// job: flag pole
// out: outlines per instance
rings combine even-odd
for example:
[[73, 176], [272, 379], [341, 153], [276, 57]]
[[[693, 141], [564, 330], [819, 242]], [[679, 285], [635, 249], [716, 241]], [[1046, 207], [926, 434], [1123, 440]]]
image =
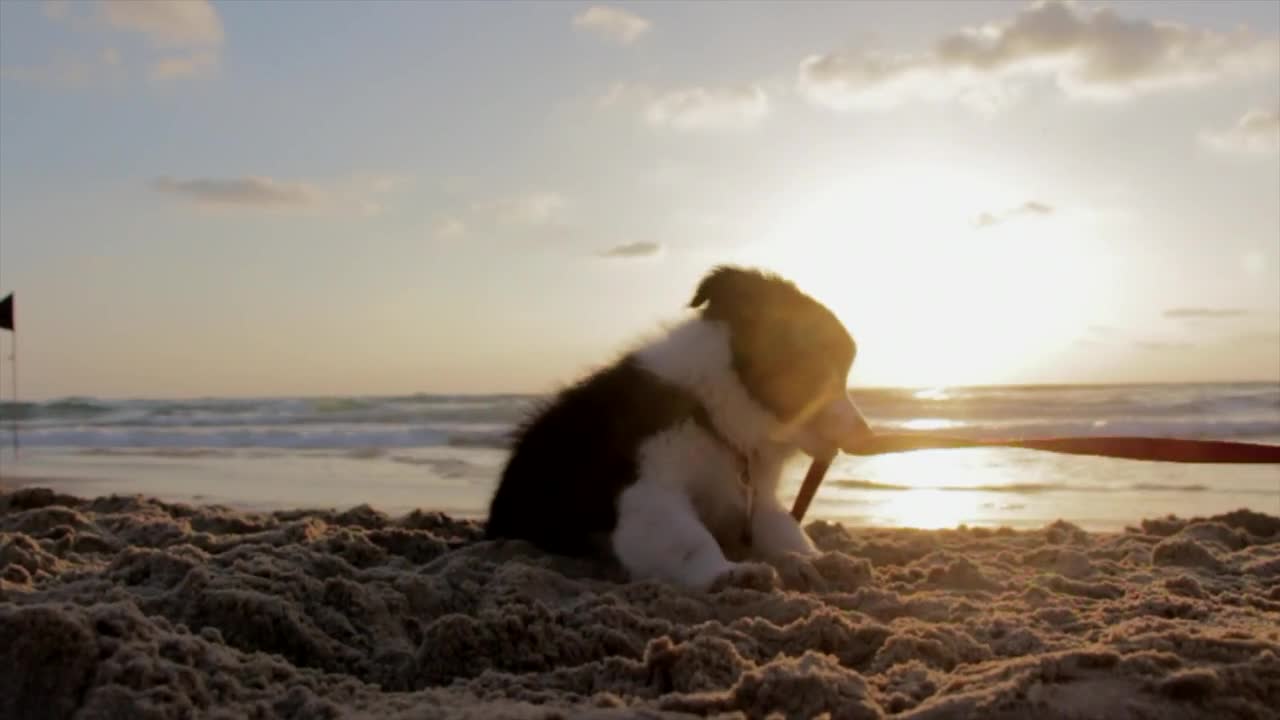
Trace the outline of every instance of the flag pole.
[[19, 411], [19, 400], [17, 364], [17, 338], [14, 305], [15, 307], [14, 293], [11, 293], [0, 300], [0, 329], [9, 330], [12, 334], [10, 359], [13, 390], [11, 425], [12, 442], [15, 462], [18, 458], [19, 447], [17, 418]]
[[[3, 463], [0, 463], [0, 491], [3, 491], [4, 487], [3, 480]], [[4, 404], [3, 399], [3, 383], [4, 382], [0, 381], [0, 407], [3, 407]], [[15, 452], [15, 463], [16, 461], [16, 450]], [[16, 394], [16, 388], [15, 390], [15, 396]]]
[[19, 450], [19, 440], [17, 419], [20, 409], [19, 402], [17, 358], [17, 333], [16, 328], [12, 331], [11, 350], [11, 375], [13, 390], [13, 405], [14, 411], [11, 417], [11, 432], [15, 464], [18, 460]]

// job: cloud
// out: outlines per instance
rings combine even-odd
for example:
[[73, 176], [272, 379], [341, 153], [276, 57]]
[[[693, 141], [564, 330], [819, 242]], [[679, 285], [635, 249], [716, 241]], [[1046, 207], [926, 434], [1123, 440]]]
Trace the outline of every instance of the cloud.
[[557, 192], [549, 191], [531, 191], [508, 197], [474, 203], [472, 207], [473, 211], [489, 217], [500, 224], [534, 226], [546, 225], [562, 213], [567, 204], [565, 198]]
[[1053, 0], [1036, 3], [1018, 12], [1014, 18], [945, 34], [926, 52], [893, 54], [870, 50], [838, 52], [807, 57], [800, 64], [796, 87], [813, 104], [839, 110], [886, 108], [914, 100], [990, 103], [1016, 91], [1019, 81], [1049, 78], [1063, 92], [1072, 98], [1117, 99], [1147, 92], [1204, 84], [1229, 77], [1247, 75], [1276, 68], [1280, 45], [1275, 37], [1258, 37], [1244, 30], [1226, 33], [1170, 22], [1122, 17], [1110, 8], [1080, 8], [1072, 3]]
[[841, 111], [860, 109], [882, 109], [895, 106], [911, 98], [942, 100], [955, 95], [959, 84], [944, 67], [938, 65], [928, 57], [885, 53], [878, 51], [858, 51], [809, 56], [802, 61], [798, 73], [797, 88], [801, 95], [814, 104]]
[[591, 32], [605, 39], [624, 45], [631, 45], [651, 29], [651, 22], [644, 18], [616, 7], [604, 6], [592, 6], [575, 16], [572, 21], [573, 27], [583, 31]]
[[[145, 39], [145, 46], [137, 54], [146, 66], [146, 76], [153, 82], [163, 82], [196, 76], [211, 71], [218, 66], [225, 36], [221, 20], [214, 6], [206, 0], [187, 0], [168, 2], [156, 0], [99, 0], [95, 5], [48, 0], [42, 5], [43, 14], [52, 22], [67, 24], [90, 32], [110, 34], [132, 34]], [[39, 85], [78, 88], [99, 85], [113, 78], [120, 79], [127, 69], [118, 48], [109, 47], [96, 57], [57, 55], [54, 60], [32, 65], [0, 68], [2, 77]], [[87, 15], [79, 11], [91, 7]]]
[[223, 26], [216, 10], [207, 0], [185, 0], [181, 2], [158, 2], [150, 0], [115, 0], [100, 4], [103, 20], [107, 26], [119, 31], [137, 33], [146, 37], [153, 48], [163, 51], [164, 55], [151, 61], [147, 76], [155, 83], [196, 76], [217, 67], [224, 38]]
[[497, 197], [475, 199], [473, 182], [446, 182], [448, 194], [453, 196], [452, 207], [443, 208], [429, 229], [432, 238], [438, 240], [455, 240], [462, 237], [483, 238], [510, 232], [561, 237], [572, 228], [571, 218], [566, 217], [571, 203], [562, 193], [546, 189], [532, 189]]
[[664, 249], [660, 243], [644, 241], [619, 245], [599, 253], [599, 257], [631, 259], [654, 257], [661, 255]]
[[467, 228], [465, 223], [460, 219], [453, 217], [448, 217], [437, 221], [432, 230], [432, 236], [438, 240], [451, 240], [459, 238], [465, 235]]
[[1168, 309], [1163, 312], [1163, 317], [1171, 319], [1222, 319], [1240, 317], [1248, 314], [1247, 310], [1239, 308], [1180, 307]]
[[990, 227], [1019, 217], [1032, 216], [1043, 216], [1052, 214], [1055, 210], [1052, 206], [1038, 201], [1028, 201], [1017, 207], [996, 213], [988, 212], [981, 213], [974, 221], [975, 226], [982, 228]]
[[180, 179], [161, 177], [151, 183], [153, 190], [182, 198], [199, 206], [267, 210], [305, 210], [354, 212], [367, 215], [378, 214], [383, 209], [374, 197], [391, 192], [402, 183], [401, 179], [388, 176], [366, 176], [356, 176], [348, 181], [322, 184], [313, 182], [287, 181], [258, 176], [234, 178], [202, 178]]
[[596, 108], [639, 113], [644, 122], [650, 126], [685, 131], [744, 130], [755, 127], [771, 113], [772, 108], [768, 94], [760, 85], [754, 83], [716, 87], [696, 86], [663, 90], [643, 83], [615, 82], [593, 99]]
[[766, 94], [759, 86], [751, 86], [716, 88], [695, 87], [669, 92], [656, 98], [648, 105], [645, 116], [650, 125], [685, 130], [745, 129], [755, 126], [769, 113], [769, 103]]
[[181, 55], [163, 58], [152, 64], [149, 73], [150, 78], [155, 81], [163, 81], [196, 75], [215, 67], [218, 61], [217, 53], [210, 52], [197, 52], [187, 55]]
[[143, 34], [155, 46], [168, 48], [217, 47], [222, 44], [224, 37], [223, 27], [217, 12], [211, 3], [206, 0], [184, 0], [180, 2], [159, 2], [155, 0], [113, 0], [98, 3], [105, 24], [114, 29]]
[[152, 184], [156, 190], [182, 196], [200, 203], [219, 205], [240, 205], [270, 207], [308, 205], [314, 203], [319, 194], [315, 187], [304, 183], [281, 182], [267, 177], [249, 177], [233, 179], [219, 179], [203, 178], [184, 180], [161, 177]]
[[1090, 347], [1101, 347], [1114, 346], [1117, 342], [1125, 340], [1124, 336], [1130, 333], [1124, 329], [1116, 326], [1099, 324], [1091, 324], [1086, 327], [1084, 332], [1074, 340], [1074, 345]]
[[40, 87], [51, 87], [69, 89], [80, 89], [105, 82], [119, 64], [119, 54], [107, 49], [98, 58], [89, 57], [60, 55], [42, 64], [32, 65], [7, 65], [0, 68], [0, 79], [10, 80]]
[[70, 0], [44, 0], [41, 8], [44, 15], [51, 20], [63, 20], [70, 16], [72, 9]]
[[1252, 276], [1259, 276], [1265, 272], [1268, 264], [1266, 255], [1261, 250], [1251, 250], [1243, 254], [1239, 260], [1241, 268], [1245, 274]]
[[1135, 341], [1135, 345], [1140, 348], [1146, 350], [1158, 351], [1163, 350], [1180, 350], [1191, 349], [1195, 347], [1194, 343], [1186, 342], [1158, 341]]
[[1248, 154], [1272, 154], [1280, 152], [1280, 100], [1273, 109], [1254, 109], [1247, 112], [1232, 126], [1224, 130], [1207, 131], [1201, 134], [1201, 140], [1208, 146], [1220, 151]]
[[1258, 331], [1238, 335], [1233, 339], [1239, 344], [1263, 344], [1273, 348], [1280, 347], [1280, 332], [1276, 331]]
[[651, 101], [658, 93], [652, 88], [641, 83], [615, 82], [607, 90], [596, 97], [595, 104], [597, 108], [608, 108], [631, 103]]

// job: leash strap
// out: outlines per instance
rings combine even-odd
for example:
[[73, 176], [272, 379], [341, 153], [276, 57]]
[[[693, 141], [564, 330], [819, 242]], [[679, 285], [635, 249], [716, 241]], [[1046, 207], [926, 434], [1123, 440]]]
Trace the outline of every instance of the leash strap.
[[[1280, 446], [1230, 441], [1118, 436], [988, 440], [971, 440], [943, 435], [921, 434], [878, 434], [847, 453], [862, 456], [918, 450], [983, 447], [1012, 447], [1070, 454], [1165, 462], [1231, 464], [1280, 464]], [[835, 455], [834, 451], [814, 458], [796, 497], [791, 514], [798, 522], [802, 520]]]

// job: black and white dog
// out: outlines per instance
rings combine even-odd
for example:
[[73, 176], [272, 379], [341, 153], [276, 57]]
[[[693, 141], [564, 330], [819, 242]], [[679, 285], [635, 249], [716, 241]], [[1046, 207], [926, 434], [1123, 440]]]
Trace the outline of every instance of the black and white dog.
[[871, 431], [847, 394], [846, 383], [857, 349], [852, 338], [832, 312], [782, 278], [752, 269], [718, 266], [701, 280], [690, 305], [698, 314], [560, 392], [517, 429], [510, 457], [490, 503], [486, 537], [522, 539], [552, 553], [576, 555], [610, 552], [635, 579], [655, 579], [702, 590], [744, 568], [742, 561], [793, 553], [814, 554], [816, 549], [776, 495], [784, 463], [801, 451], [813, 455], [855, 445]]

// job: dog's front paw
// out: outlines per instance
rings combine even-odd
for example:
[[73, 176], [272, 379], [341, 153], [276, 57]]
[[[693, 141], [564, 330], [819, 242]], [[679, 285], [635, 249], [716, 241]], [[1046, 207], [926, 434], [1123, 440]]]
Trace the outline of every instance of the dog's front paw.
[[776, 570], [771, 566], [763, 563], [751, 562], [742, 562], [733, 565], [714, 580], [709, 589], [712, 592], [733, 588], [749, 589], [766, 592], [781, 588], [781, 580]]
[[828, 581], [814, 564], [815, 555], [804, 553], [788, 553], [770, 559], [777, 570], [784, 589], [809, 592], [828, 590]]

